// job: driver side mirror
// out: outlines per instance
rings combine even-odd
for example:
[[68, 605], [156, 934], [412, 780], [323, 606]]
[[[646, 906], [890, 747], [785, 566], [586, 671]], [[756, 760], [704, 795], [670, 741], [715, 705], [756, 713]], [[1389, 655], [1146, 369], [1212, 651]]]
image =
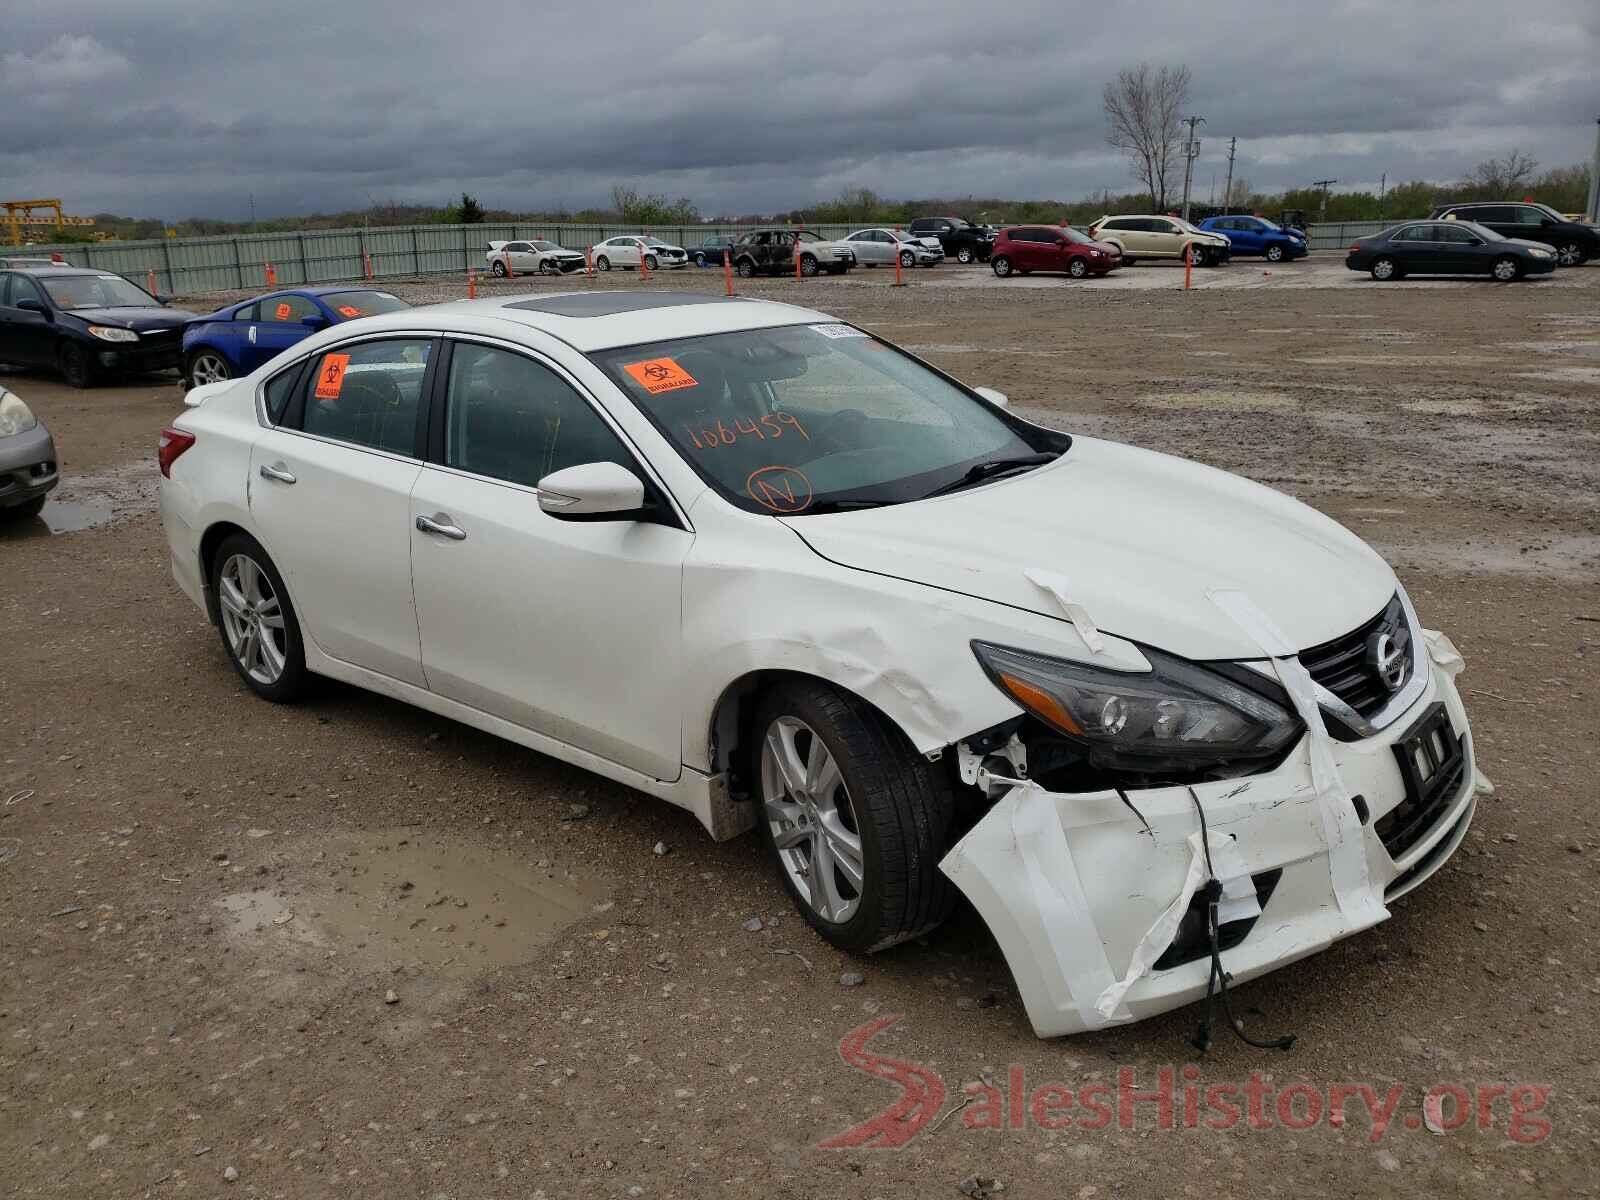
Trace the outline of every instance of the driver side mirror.
[[15, 307], [20, 310], [38, 313], [50, 320], [51, 314], [42, 302], [37, 299], [29, 297], [18, 300]]
[[979, 395], [1001, 409], [1007, 409], [1009, 405], [1008, 395], [990, 387], [977, 387], [973, 390]]
[[310, 330], [314, 331], [318, 331], [328, 327], [329, 322], [326, 318], [319, 314], [313, 314], [305, 316], [301, 320], [301, 324]]
[[634, 519], [646, 505], [644, 484], [628, 469], [612, 462], [593, 462], [565, 468], [541, 478], [537, 484], [541, 511], [561, 519]]

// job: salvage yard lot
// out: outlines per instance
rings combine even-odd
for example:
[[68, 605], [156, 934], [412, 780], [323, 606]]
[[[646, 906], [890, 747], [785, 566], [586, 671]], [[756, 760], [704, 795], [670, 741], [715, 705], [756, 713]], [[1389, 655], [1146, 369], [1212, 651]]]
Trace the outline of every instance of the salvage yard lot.
[[[1427, 625], [1447, 631], [1468, 661], [1462, 680], [1483, 771], [1495, 782], [1458, 857], [1376, 929], [1235, 991], [1252, 1031], [1300, 1035], [1287, 1055], [1220, 1040], [1202, 1060], [1187, 1046], [1197, 1009], [1063, 1042], [1034, 1039], [999, 952], [969, 911], [927, 939], [863, 961], [832, 952], [794, 914], [754, 836], [714, 845], [689, 814], [422, 711], [331, 683], [311, 704], [279, 709], [254, 700], [229, 668], [216, 635], [170, 581], [151, 479], [156, 433], [181, 404], [166, 378], [76, 393], [47, 376], [0, 374], [53, 429], [66, 479], [43, 520], [0, 529], [0, 691], [8, 712], [0, 769], [0, 1156], [9, 1195], [66, 1197], [223, 1194], [267, 1196], [954, 1196], [966, 1176], [998, 1176], [1011, 1196], [1275, 1194], [1287, 1178], [1384, 1194], [1592, 1194], [1600, 1127], [1598, 701], [1600, 687], [1600, 266], [1524, 284], [1446, 281], [1377, 285], [1328, 258], [1273, 268], [1242, 259], [1181, 291], [1182, 268], [1142, 265], [1099, 282], [995, 279], [986, 267], [916, 270], [903, 290], [883, 268], [842, 279], [740, 281], [741, 294], [803, 301], [896, 341], [970, 383], [998, 387], [1031, 419], [1184, 455], [1290, 491], [1349, 525], [1391, 559]], [[1384, 1137], [1354, 1101], [1344, 1128], [1274, 1129], [1161, 1129], [1156, 1104], [1138, 1104], [1133, 1128], [1048, 1130], [1011, 1108], [1005, 1129], [970, 1128], [978, 1103], [894, 1149], [815, 1147], [887, 1107], [900, 1090], [840, 1060], [839, 1040], [871, 1019], [900, 1014], [869, 1048], [934, 1072], [954, 1110], [968, 1082], [1118, 1086], [1123, 1070], [1146, 1092], [1170, 1066], [1183, 1085], [1354, 1086], [1405, 1090]], [[1489, 1122], [1436, 1135], [1420, 1125], [1422, 1092], [1435, 1084], [1548, 1086], [1547, 1138], [1513, 1137], [1503, 1094]], [[605, 280], [483, 282], [482, 294], [636, 285], [616, 272]], [[391, 284], [416, 303], [462, 296], [459, 280]], [[646, 287], [720, 290], [720, 271], [660, 275]]]

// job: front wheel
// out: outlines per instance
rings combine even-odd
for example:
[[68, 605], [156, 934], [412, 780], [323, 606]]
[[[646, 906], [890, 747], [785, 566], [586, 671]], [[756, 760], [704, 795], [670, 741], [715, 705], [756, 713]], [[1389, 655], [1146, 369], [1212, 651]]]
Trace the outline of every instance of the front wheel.
[[736, 265], [736, 271], [740, 278], [748, 279], [753, 278], [756, 273], [756, 266], [753, 260], [747, 258], [739, 260]]
[[705, 254], [701, 252], [696, 252], [694, 259], [696, 266], [703, 268], [707, 265], [707, 259]]
[[1005, 255], [997, 255], [991, 261], [991, 268], [996, 276], [1002, 278], [1009, 277], [1013, 271], [1012, 259]]
[[1205, 249], [1192, 244], [1189, 248], [1189, 255], [1190, 261], [1194, 267], [1205, 267], [1208, 262], [1208, 255]]
[[905, 251], [900, 254], [900, 263], [902, 267], [908, 269], [914, 266], [915, 261], [914, 254], [909, 251]]
[[494, 276], [504, 278], [507, 274], [507, 268], [505, 262], [501, 260], [497, 260], [492, 263], [491, 272]]
[[1068, 273], [1072, 278], [1081, 279], [1087, 276], [1088, 272], [1087, 262], [1080, 258], [1074, 258], [1069, 262], [1068, 269]]
[[608, 257], [604, 255], [600, 255], [596, 260], [595, 264], [598, 269], [603, 272], [609, 272], [612, 268]]
[[1275, 264], [1283, 261], [1285, 254], [1284, 248], [1280, 245], [1271, 245], [1265, 251], [1265, 257], [1267, 261]]
[[95, 372], [88, 352], [84, 347], [73, 342], [67, 342], [62, 348], [59, 355], [59, 366], [62, 374], [68, 384], [75, 388], [84, 389], [92, 387], [95, 381]]
[[185, 368], [185, 374], [192, 388], [224, 381], [232, 377], [231, 367], [226, 358], [216, 351], [209, 348], [204, 348], [191, 353]]
[[1521, 266], [1515, 257], [1505, 255], [1495, 259], [1491, 267], [1491, 275], [1498, 282], [1510, 282], [1515, 280], [1521, 275]]
[[819, 264], [817, 259], [814, 255], [807, 253], [801, 255], [800, 264], [801, 274], [806, 277], [813, 277], [817, 275], [819, 270]]
[[238, 674], [257, 695], [276, 703], [288, 703], [303, 694], [308, 684], [300, 627], [281, 575], [260, 545], [246, 534], [236, 534], [225, 539], [212, 559], [211, 584], [217, 603], [218, 623], [225, 649]]
[[958, 249], [956, 253], [956, 257], [958, 262], [964, 265], [971, 264], [976, 257], [972, 247], [963, 246]]
[[656, 256], [652, 254], [644, 256], [644, 265], [647, 270], [654, 271], [658, 269], [658, 260]]
[[1581, 246], [1575, 242], [1556, 247], [1558, 265], [1565, 267], [1580, 266], [1585, 260], [1585, 255]]
[[861, 700], [819, 682], [799, 681], [776, 688], [760, 705], [753, 728], [759, 738], [757, 776], [762, 809], [759, 820], [765, 842], [778, 863], [784, 887], [806, 920], [829, 942], [844, 950], [870, 952], [919, 936], [940, 924], [954, 907], [955, 890], [937, 868], [949, 838], [953, 803], [942, 777], [883, 715]]
[[1396, 261], [1388, 257], [1380, 257], [1371, 264], [1370, 273], [1375, 281], [1383, 282], [1398, 279], [1401, 273]]

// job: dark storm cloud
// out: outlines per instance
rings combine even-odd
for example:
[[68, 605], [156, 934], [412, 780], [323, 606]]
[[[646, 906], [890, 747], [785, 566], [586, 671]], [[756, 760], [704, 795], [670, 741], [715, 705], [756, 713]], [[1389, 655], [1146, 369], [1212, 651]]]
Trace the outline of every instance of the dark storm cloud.
[[0, 191], [65, 197], [72, 210], [238, 217], [253, 193], [258, 213], [363, 207], [373, 200], [441, 202], [465, 188], [496, 207], [600, 204], [614, 181], [694, 199], [705, 211], [756, 211], [823, 198], [858, 183], [888, 195], [991, 194], [1068, 197], [1132, 187], [1126, 164], [1105, 145], [1099, 89], [1117, 68], [1137, 58], [1189, 63], [1194, 79], [1192, 110], [1207, 117], [1198, 180], [1223, 173], [1226, 138], [1241, 138], [1236, 172], [1266, 190], [1333, 175], [1350, 184], [1420, 177], [1445, 180], [1515, 146], [1550, 166], [1586, 159], [1600, 100], [1592, 84], [1600, 11], [1592, 0], [1542, 0], [1515, 13], [1487, 0], [1432, 4], [1148, 0], [1142, 6], [933, 3], [890, 9], [822, 1], [791, 10], [713, 0], [618, 6], [469, 0], [413, 12], [388, 0], [287, 1], [254, 12], [195, 0], [85, 0], [9, 13], [0, 64]]

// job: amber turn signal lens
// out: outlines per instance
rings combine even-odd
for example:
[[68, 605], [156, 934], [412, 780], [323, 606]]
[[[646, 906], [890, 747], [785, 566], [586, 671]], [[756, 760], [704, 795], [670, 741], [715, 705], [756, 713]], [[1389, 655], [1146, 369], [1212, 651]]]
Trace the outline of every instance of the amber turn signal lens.
[[1023, 707], [1065, 732], [1081, 736], [1085, 733], [1081, 726], [1057, 699], [1042, 689], [1006, 673], [1000, 673], [1000, 680], [1006, 688]]

